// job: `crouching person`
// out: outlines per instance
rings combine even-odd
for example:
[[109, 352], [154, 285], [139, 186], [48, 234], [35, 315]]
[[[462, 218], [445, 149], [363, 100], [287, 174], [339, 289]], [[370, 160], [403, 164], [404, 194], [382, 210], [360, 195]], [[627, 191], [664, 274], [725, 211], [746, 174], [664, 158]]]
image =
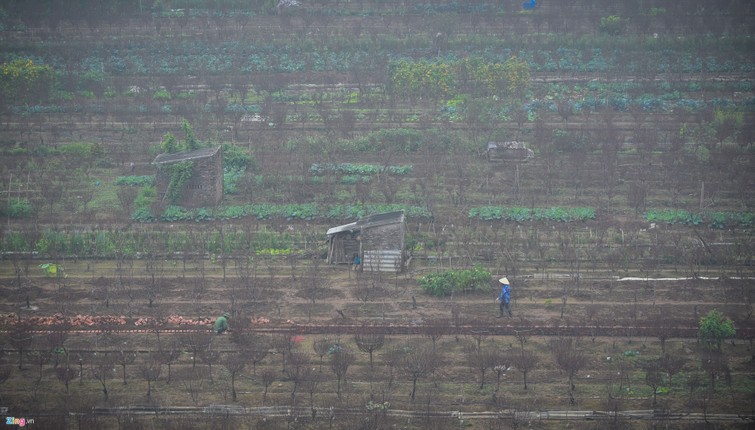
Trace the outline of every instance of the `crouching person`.
[[228, 319], [230, 318], [230, 314], [226, 312], [221, 316], [216, 319], [214, 326], [214, 330], [215, 330], [217, 334], [222, 334], [228, 330]]

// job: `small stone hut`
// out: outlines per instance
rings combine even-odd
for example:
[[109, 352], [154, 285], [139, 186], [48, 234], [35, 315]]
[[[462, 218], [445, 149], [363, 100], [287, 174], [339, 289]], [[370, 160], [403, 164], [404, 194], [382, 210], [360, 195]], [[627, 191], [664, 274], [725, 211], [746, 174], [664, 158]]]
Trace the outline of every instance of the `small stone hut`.
[[488, 142], [487, 147], [487, 157], [489, 161], [494, 162], [506, 161], [523, 162], [528, 160], [534, 156], [534, 152], [530, 149], [526, 147], [524, 143], [516, 141], [508, 141], [506, 142]]
[[405, 234], [406, 230], [405, 215], [403, 211], [398, 211], [371, 215], [352, 223], [330, 228], [327, 232], [329, 247], [327, 262], [331, 264], [353, 264], [355, 254], [360, 257], [364, 271], [400, 272], [405, 264], [404, 257]]
[[170, 179], [170, 170], [168, 166], [178, 162], [189, 161], [193, 162], [192, 176], [184, 186], [178, 205], [189, 208], [214, 206], [220, 203], [223, 197], [223, 163], [221, 146], [209, 148], [202, 148], [190, 151], [175, 153], [167, 153], [158, 155], [152, 163], [157, 167], [156, 180], [156, 188], [159, 199], [165, 199]]

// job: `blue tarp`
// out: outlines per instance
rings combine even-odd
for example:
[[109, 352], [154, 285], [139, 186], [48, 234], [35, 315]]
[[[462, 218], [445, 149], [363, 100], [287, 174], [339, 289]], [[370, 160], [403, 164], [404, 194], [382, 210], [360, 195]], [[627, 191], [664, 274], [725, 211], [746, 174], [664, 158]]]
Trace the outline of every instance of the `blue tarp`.
[[528, 10], [534, 9], [536, 6], [536, 0], [528, 0], [530, 1], [525, 1], [522, 5], [523, 9]]

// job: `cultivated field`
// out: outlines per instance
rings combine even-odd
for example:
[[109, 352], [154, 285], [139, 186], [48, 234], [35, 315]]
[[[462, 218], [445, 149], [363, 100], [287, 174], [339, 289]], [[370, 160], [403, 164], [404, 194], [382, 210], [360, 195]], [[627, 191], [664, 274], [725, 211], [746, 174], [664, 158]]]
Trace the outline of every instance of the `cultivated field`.
[[[755, 47], [752, 40], [755, 7], [747, 1], [540, 2], [531, 10], [518, 1], [174, 1], [166, 2], [8, 2], [0, 7], [0, 176], [2, 227], [0, 279], [0, 408], [34, 428], [592, 428], [750, 428], [755, 420], [753, 284]], [[402, 210], [406, 215], [406, 267], [399, 273], [353, 271], [349, 266], [327, 264], [326, 230], [372, 214]], [[181, 172], [170, 170], [168, 191], [155, 189], [155, 157], [166, 150], [221, 146], [224, 158], [222, 203], [210, 206], [180, 204]], [[521, 141], [535, 153], [528, 161], [490, 161], [487, 143]], [[513, 318], [497, 318], [498, 278], [505, 275], [512, 281]], [[211, 324], [224, 312], [230, 313], [230, 333], [214, 335]]]

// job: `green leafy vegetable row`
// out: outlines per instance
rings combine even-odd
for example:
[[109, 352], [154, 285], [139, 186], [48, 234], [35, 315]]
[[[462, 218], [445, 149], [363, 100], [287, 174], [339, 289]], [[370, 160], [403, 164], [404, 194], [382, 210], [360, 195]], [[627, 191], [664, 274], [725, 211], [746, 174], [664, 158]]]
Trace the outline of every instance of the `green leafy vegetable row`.
[[559, 207], [543, 208], [509, 207], [497, 206], [485, 206], [481, 207], [474, 207], [469, 210], [468, 217], [484, 220], [501, 220], [521, 222], [534, 221], [551, 221], [564, 222], [583, 221], [590, 220], [595, 218], [595, 210], [592, 208], [563, 208]]
[[143, 186], [151, 186], [155, 184], [155, 175], [145, 175], [143, 176], [121, 176], [116, 178], [114, 182], [115, 185], [140, 187]]
[[310, 173], [314, 175], [321, 175], [327, 172], [335, 172], [340, 174], [353, 175], [372, 175], [382, 173], [387, 173], [395, 175], [406, 175], [412, 171], [412, 165], [405, 165], [389, 166], [385, 167], [371, 164], [333, 163], [326, 163], [322, 164], [316, 163], [311, 165], [310, 169]]
[[699, 225], [705, 223], [712, 228], [721, 228], [737, 226], [746, 227], [751, 227], [755, 222], [755, 213], [749, 212], [731, 212], [709, 211], [698, 213], [693, 213], [685, 210], [675, 209], [652, 209], [645, 212], [645, 219], [649, 222], [672, 224]]
[[248, 232], [229, 229], [221, 233], [216, 231], [133, 231], [97, 230], [60, 230], [46, 229], [33, 237], [28, 232], [12, 231], [6, 232], [0, 241], [0, 252], [33, 252], [43, 255], [75, 255], [83, 257], [115, 258], [119, 256], [144, 257], [155, 254], [172, 254], [189, 250], [193, 252], [206, 252], [215, 254], [241, 252], [252, 252], [256, 255], [275, 256], [296, 253], [302, 251], [296, 247], [304, 240], [301, 232], [276, 232], [264, 231]]
[[[238, 206], [228, 206], [213, 210], [205, 208], [195, 209], [188, 209], [176, 206], [168, 206], [159, 218], [160, 221], [174, 222], [179, 221], [196, 221], [234, 219], [249, 217], [254, 217], [258, 219], [267, 219], [278, 218], [308, 220], [321, 219], [356, 219], [370, 214], [403, 210], [409, 217], [424, 218], [429, 218], [433, 215], [425, 208], [400, 204], [361, 205], [337, 205], [322, 207], [314, 203], [306, 204], [267, 204], [263, 203]], [[134, 220], [142, 222], [152, 222], [158, 219], [145, 208], [140, 208], [131, 216]]]

